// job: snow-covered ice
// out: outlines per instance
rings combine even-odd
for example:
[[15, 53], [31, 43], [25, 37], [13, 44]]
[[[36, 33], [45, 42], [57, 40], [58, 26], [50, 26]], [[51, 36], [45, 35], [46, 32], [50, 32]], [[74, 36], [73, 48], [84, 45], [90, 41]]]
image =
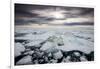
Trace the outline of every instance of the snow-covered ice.
[[[16, 33], [14, 34], [18, 34], [17, 37], [16, 35], [15, 40], [20, 40], [24, 40], [22, 44], [20, 41], [19, 42], [15, 42], [15, 56], [21, 55], [21, 52], [25, 50], [25, 46], [29, 46], [30, 47], [34, 46], [36, 47], [40, 47], [40, 50], [46, 52], [50, 54], [53, 53], [53, 57], [54, 55], [55, 59], [58, 59], [62, 57], [63, 56], [60, 50], [65, 51], [69, 51], [76, 50], [81, 51], [87, 54], [88, 54], [93, 51], [94, 51], [94, 31], [93, 26], [84, 26], [84, 27], [68, 28], [69, 29], [63, 28], [56, 28], [58, 29], [54, 28], [56, 29], [44, 28], [38, 29], [30, 28], [26, 29], [28, 28], [18, 28], [17, 30], [17, 27], [15, 31]], [[63, 62], [69, 62], [69, 60], [68, 60], [70, 56], [68, 57], [63, 59]], [[84, 56], [80, 58], [82, 61], [86, 61], [86, 59], [84, 59]], [[76, 55], [79, 55], [77, 52]], [[20, 35], [19, 34], [21, 34], [22, 34], [22, 36]], [[27, 41], [26, 43], [24, 42]], [[55, 61], [56, 63], [56, 60]]]
[[[14, 32], [21, 33], [27, 33], [25, 36], [15, 37], [15, 40], [26, 40], [30, 42], [24, 45], [31, 46], [37, 46], [42, 42], [48, 39], [49, 37], [54, 36], [59, 37], [59, 36], [62, 38], [55, 38], [54, 40], [59, 43], [63, 43], [64, 41], [64, 45], [63, 46], [59, 46], [59, 49], [66, 50], [64, 51], [74, 50], [78, 50], [88, 53], [91, 51], [93, 51], [94, 47], [94, 36], [93, 25], [91, 28], [91, 26], [89, 27], [82, 27], [81, 29], [81, 27], [73, 29], [32, 29], [34, 30], [30, 29], [22, 29], [24, 28], [20, 29], [19, 28]], [[57, 45], [54, 45], [54, 41], [53, 43], [48, 42], [44, 44], [42, 48], [43, 50], [43, 48], [45, 49], [49, 48], [52, 49], [50, 48]], [[34, 34], [32, 33], [36, 32], [39, 34]]]

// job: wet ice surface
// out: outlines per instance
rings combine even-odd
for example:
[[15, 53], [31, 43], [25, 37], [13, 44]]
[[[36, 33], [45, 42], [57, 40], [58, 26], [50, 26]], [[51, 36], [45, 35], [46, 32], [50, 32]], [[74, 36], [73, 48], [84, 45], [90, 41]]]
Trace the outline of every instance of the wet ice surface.
[[37, 64], [54, 63], [69, 62], [73, 62], [88, 61], [92, 61], [94, 60], [93, 56], [94, 58], [94, 35], [93, 26], [90, 26], [86, 27], [82, 27], [66, 29], [65, 28], [55, 29], [42, 29], [26, 28], [16, 28], [15, 33], [15, 65], [20, 65]]

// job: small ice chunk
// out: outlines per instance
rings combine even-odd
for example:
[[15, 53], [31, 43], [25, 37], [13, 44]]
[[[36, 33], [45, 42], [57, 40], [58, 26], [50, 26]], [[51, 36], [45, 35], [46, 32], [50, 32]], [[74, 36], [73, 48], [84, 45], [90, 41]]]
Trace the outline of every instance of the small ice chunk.
[[48, 57], [51, 57], [53, 55], [50, 53], [49, 52]]
[[59, 50], [58, 52], [54, 53], [53, 54], [54, 59], [59, 59], [63, 57], [63, 55], [61, 51]]
[[80, 53], [76, 52], [73, 53], [77, 56], [80, 56]]
[[86, 57], [85, 56], [81, 56], [80, 59], [82, 61], [87, 61]]
[[29, 51], [23, 54], [30, 55], [31, 55], [35, 52], [33, 51]]
[[51, 62], [49, 63], [57, 63], [57, 60], [53, 59], [49, 61]]
[[72, 57], [68, 56], [65, 58], [63, 58], [62, 62], [70, 62], [70, 58]]

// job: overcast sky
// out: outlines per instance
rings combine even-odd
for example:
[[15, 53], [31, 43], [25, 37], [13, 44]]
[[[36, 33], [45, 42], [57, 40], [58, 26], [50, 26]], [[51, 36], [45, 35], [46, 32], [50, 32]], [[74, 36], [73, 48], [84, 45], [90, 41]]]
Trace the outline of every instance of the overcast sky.
[[75, 7], [71, 7], [65, 6], [67, 7], [61, 6], [57, 6], [41, 5], [37, 5], [31, 4], [33, 5], [29, 4], [15, 4], [15, 26], [35, 26], [39, 25], [39, 26], [43, 25], [54, 26], [67, 26], [82, 25], [93, 25], [94, 23], [94, 10], [93, 8], [89, 8]]

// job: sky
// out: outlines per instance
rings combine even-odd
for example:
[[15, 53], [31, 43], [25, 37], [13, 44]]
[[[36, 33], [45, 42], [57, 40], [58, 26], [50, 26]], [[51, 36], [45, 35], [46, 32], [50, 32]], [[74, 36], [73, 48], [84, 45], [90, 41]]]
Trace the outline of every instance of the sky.
[[44, 5], [28, 4], [17, 4], [16, 2], [14, 11], [15, 15], [15, 26], [28, 27], [39, 27], [44, 26], [42, 27], [55, 26], [72, 26], [83, 25], [85, 26], [90, 25], [94, 25], [94, 10], [93, 8], [79, 7], [74, 7], [64, 6], [60, 6]]

